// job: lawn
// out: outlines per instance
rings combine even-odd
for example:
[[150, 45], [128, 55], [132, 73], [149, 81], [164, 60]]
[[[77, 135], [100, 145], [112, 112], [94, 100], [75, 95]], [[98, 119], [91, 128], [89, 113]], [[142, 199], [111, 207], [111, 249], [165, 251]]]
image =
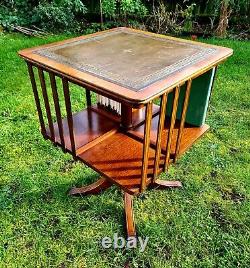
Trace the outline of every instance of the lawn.
[[[219, 67], [217, 78], [210, 105], [207, 122], [211, 127], [210, 131], [185, 154], [170, 170], [163, 178], [178, 179], [183, 182], [183, 189], [165, 191], [159, 190], [149, 191], [135, 199], [134, 207], [137, 229], [140, 236], [150, 238], [145, 251], [118, 249], [102, 249], [101, 239], [106, 236], [112, 237], [115, 232], [123, 236], [123, 203], [121, 191], [114, 186], [101, 195], [78, 198], [67, 197], [67, 192], [72, 186], [86, 184], [96, 180], [99, 176], [94, 171], [80, 163], [72, 161], [71, 156], [64, 154], [41, 136], [32, 93], [25, 63], [17, 56], [17, 51], [24, 48], [63, 39], [68, 36], [52, 36], [42, 39], [13, 35], [0, 35], [0, 187], [0, 267], [117, 267], [123, 267], [128, 259], [132, 267], [250, 267], [250, 206], [249, 202], [250, 192], [249, 182], [250, 178], [250, 41], [221, 40], [211, 39], [201, 41], [234, 48], [234, 55]], [[85, 104], [84, 94], [80, 89], [76, 89], [74, 110]]]

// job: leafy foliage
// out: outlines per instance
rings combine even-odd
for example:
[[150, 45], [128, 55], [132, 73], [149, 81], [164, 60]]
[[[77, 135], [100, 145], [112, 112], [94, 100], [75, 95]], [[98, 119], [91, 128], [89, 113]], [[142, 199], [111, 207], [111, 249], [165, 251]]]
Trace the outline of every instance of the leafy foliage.
[[43, 28], [48, 29], [55, 29], [62, 30], [66, 29], [71, 30], [77, 29], [79, 22], [77, 19], [77, 15], [82, 15], [86, 13], [86, 8], [80, 0], [63, 0], [59, 1], [54, 1], [50, 3], [40, 3], [35, 9], [35, 15], [33, 15], [33, 20]]
[[177, 4], [174, 11], [168, 9], [168, 7], [161, 1], [159, 5], [153, 7], [153, 11], [149, 18], [147, 22], [148, 28], [152, 30], [153, 31], [160, 33], [165, 33], [169, 32], [173, 33], [178, 34], [185, 30], [188, 31], [192, 29], [192, 24], [193, 12], [195, 5], [196, 4], [192, 4], [183, 8], [182, 7], [181, 5]]
[[81, 17], [85, 14], [87, 10], [85, 6], [81, 0], [67, 0], [43, 1], [21, 0], [13, 1], [3, 0], [0, 6], [0, 24], [7, 29], [11, 29], [13, 26], [18, 25], [25, 26], [36, 25], [45, 29], [54, 30], [74, 30], [79, 23], [78, 16]]
[[108, 17], [112, 18], [116, 20], [119, 19], [123, 21], [127, 19], [129, 17], [134, 17], [141, 18], [146, 15], [148, 10], [141, 0], [103, 0], [101, 2], [103, 14]]
[[[194, 28], [194, 24], [199, 26], [200, 22], [195, 19], [200, 18], [205, 22], [210, 32], [215, 31], [220, 26], [226, 34], [228, 26], [234, 26], [237, 30], [238, 25], [242, 25], [244, 30], [249, 32], [250, 19], [250, 0], [173, 0], [169, 1], [159, 0], [52, 0], [0, 0], [0, 26], [7, 30], [12, 30], [14, 26], [21, 26], [32, 27], [32, 25], [54, 32], [60, 31], [67, 32], [82, 32], [89, 29], [87, 29], [92, 22], [94, 28], [100, 23], [98, 29], [108, 27], [112, 25], [131, 25], [142, 28], [147, 28], [151, 30], [163, 33], [170, 32], [178, 35], [184, 31], [191, 32]], [[221, 14], [223, 10], [222, 3], [224, 3], [224, 9], [225, 13], [224, 18]], [[199, 32], [203, 32], [202, 28]], [[220, 22], [227, 22], [223, 24]]]
[[11, 0], [2, 0], [0, 3], [0, 25], [7, 29], [11, 29], [13, 25], [26, 25], [30, 23], [33, 23], [32, 18], [32, 11], [34, 7], [37, 3], [36, 1], [24, 0], [15, 0], [17, 1]]
[[103, 0], [102, 3], [102, 9], [104, 14], [109, 17], [114, 17], [116, 16], [117, 6], [117, 0]]
[[144, 16], [147, 14], [147, 10], [145, 6], [142, 4], [141, 0], [121, 0], [120, 2], [120, 6], [121, 14], [123, 14], [125, 16], [129, 14], [131, 15], [135, 15], [139, 17]]

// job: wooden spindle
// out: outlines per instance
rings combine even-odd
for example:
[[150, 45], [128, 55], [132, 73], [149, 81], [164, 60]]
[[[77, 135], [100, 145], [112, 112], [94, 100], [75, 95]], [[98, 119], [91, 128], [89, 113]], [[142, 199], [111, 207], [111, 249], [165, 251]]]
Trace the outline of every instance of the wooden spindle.
[[56, 82], [55, 76], [54, 74], [50, 72], [49, 74], [50, 78], [50, 80], [52, 91], [53, 98], [55, 109], [57, 121], [59, 133], [61, 144], [63, 148], [64, 149], [65, 149], [65, 145], [63, 129], [63, 125], [62, 120], [60, 107], [58, 94]]
[[154, 103], [150, 102], [146, 105], [145, 118], [144, 139], [143, 148], [142, 170], [142, 174], [141, 187], [140, 191], [142, 192], [145, 190], [146, 186], [147, 175], [148, 167], [149, 148], [150, 144], [150, 134], [152, 119], [152, 110], [153, 104]]
[[71, 146], [71, 150], [73, 155], [75, 156], [76, 154], [75, 142], [74, 135], [73, 116], [72, 115], [71, 102], [70, 98], [69, 89], [68, 81], [66, 78], [62, 78], [63, 89], [65, 101], [66, 110], [67, 114], [67, 118], [69, 131]]
[[212, 93], [214, 86], [214, 84], [218, 68], [218, 66], [214, 66], [216, 67], [213, 67], [212, 72], [212, 77], [213, 75], [212, 80], [211, 86], [209, 99], [207, 105], [209, 105]]
[[170, 160], [171, 146], [172, 137], [175, 124], [177, 110], [178, 106], [179, 94], [180, 90], [180, 86], [177, 86], [174, 91], [174, 97], [172, 109], [170, 125], [168, 133], [167, 143], [166, 150], [166, 156], [164, 166], [164, 170], [165, 172], [168, 168]]
[[185, 96], [183, 104], [182, 112], [181, 117], [180, 124], [177, 137], [176, 147], [175, 152], [174, 161], [176, 161], [178, 154], [179, 156], [180, 145], [182, 137], [184, 127], [186, 116], [187, 109], [189, 101], [190, 91], [191, 91], [192, 79], [188, 80], [186, 88]]
[[43, 70], [39, 67], [38, 68], [38, 72], [41, 86], [43, 98], [44, 100], [45, 108], [47, 116], [50, 131], [50, 135], [53, 142], [55, 142], [55, 138], [53, 122], [52, 119], [50, 106], [47, 92], [45, 79], [44, 76]]
[[36, 83], [34, 73], [33, 68], [31, 64], [27, 62], [28, 70], [31, 82], [33, 93], [35, 101], [38, 114], [41, 130], [42, 135], [45, 137], [46, 133], [45, 123], [44, 122], [41, 106], [39, 97]]
[[162, 133], [164, 125], [165, 115], [166, 111], [167, 99], [168, 94], [166, 93], [161, 96], [160, 112], [159, 117], [157, 134], [156, 149], [154, 165], [153, 183], [154, 182], [155, 182], [157, 178], [159, 171], [159, 167], [161, 151], [161, 147]]
[[91, 93], [89, 89], [85, 89], [86, 99], [88, 108], [89, 107], [92, 105], [91, 102]]

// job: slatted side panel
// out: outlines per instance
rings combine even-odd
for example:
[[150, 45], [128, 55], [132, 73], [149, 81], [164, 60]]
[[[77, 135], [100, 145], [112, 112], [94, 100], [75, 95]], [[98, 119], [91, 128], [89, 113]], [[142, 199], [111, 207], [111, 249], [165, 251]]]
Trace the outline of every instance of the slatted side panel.
[[[172, 90], [173, 92], [173, 99], [170, 118], [166, 118], [166, 108], [168, 104], [168, 95], [170, 92], [163, 94], [160, 98], [160, 109], [157, 132], [155, 151], [154, 167], [153, 176], [153, 183], [156, 182], [158, 176], [160, 172], [161, 157], [164, 156], [164, 171], [167, 171], [170, 164], [171, 146], [172, 142], [176, 142], [175, 148], [174, 161], [179, 154], [181, 141], [183, 135], [183, 131], [185, 126], [185, 122], [189, 100], [190, 93], [192, 85], [192, 81], [191, 79], [186, 82], [186, 87], [185, 94], [183, 102], [179, 102], [180, 90], [180, 86], [178, 86]], [[143, 150], [141, 186], [141, 193], [145, 190], [146, 186], [146, 182], [148, 174], [148, 151], [150, 144], [150, 136], [152, 116], [152, 101], [146, 105], [145, 121], [144, 128]], [[163, 130], [167, 132], [166, 145], [166, 150], [162, 150], [162, 143], [166, 141], [162, 141], [162, 136]], [[181, 109], [181, 115], [180, 122], [176, 125], [176, 120], [177, 112], [178, 108]], [[176, 141], [173, 141], [174, 133], [174, 129], [178, 126]]]
[[184, 127], [186, 116], [189, 100], [190, 93], [192, 84], [192, 79], [188, 80], [186, 84], [186, 88], [185, 95], [182, 107], [180, 108], [182, 109], [180, 123], [179, 125], [177, 138], [175, 152], [174, 157], [174, 161], [176, 161], [179, 154], [181, 141], [184, 128]]
[[[58, 88], [57, 79], [54, 73], [48, 71], [49, 79], [46, 84], [45, 74], [47, 73], [40, 67], [36, 67], [29, 63], [27, 63], [31, 82], [35, 100], [37, 110], [42, 133], [45, 138], [49, 138], [52, 142], [56, 144], [60, 144], [63, 150], [66, 150], [65, 139], [65, 135], [64, 131], [66, 126], [64, 126], [65, 122], [62, 117], [62, 109], [66, 108], [67, 122], [69, 132], [71, 149], [71, 153], [75, 156], [76, 154], [76, 150], [74, 132], [74, 127], [72, 110], [70, 93], [68, 80], [66, 78], [62, 78], [62, 79], [63, 99], [64, 105], [60, 104]], [[53, 114], [55, 114], [55, 121], [57, 121], [57, 130], [59, 133], [59, 137], [56, 138], [61, 140], [56, 140], [55, 133], [55, 124], [53, 121]], [[38, 72], [38, 78], [40, 82], [40, 93], [37, 85], [35, 76], [34, 71], [36, 68]], [[91, 105], [90, 92], [86, 90], [87, 105]], [[46, 128], [46, 123], [48, 125]]]
[[[172, 109], [170, 119], [166, 119], [166, 110], [168, 103], [168, 94], [171, 92], [165, 93], [160, 97], [160, 110], [158, 123], [157, 132], [155, 152], [154, 168], [153, 179], [153, 183], [156, 182], [158, 176], [160, 172], [160, 168], [161, 158], [163, 155], [164, 159], [164, 171], [167, 171], [168, 168], [170, 163], [171, 144], [173, 141], [173, 134], [176, 123], [176, 116], [178, 108], [179, 100], [180, 87], [178, 86], [171, 91], [173, 91], [174, 99], [172, 105]], [[162, 136], [163, 130], [167, 132], [168, 133], [167, 138], [166, 140], [162, 140]], [[166, 143], [166, 150], [162, 150], [162, 143]], [[170, 122], [166, 123], [166, 120]]]
[[40, 99], [39, 96], [36, 82], [34, 73], [33, 66], [29, 63], [27, 61], [27, 65], [29, 74], [32, 87], [34, 97], [36, 106], [39, 119], [41, 130], [42, 135], [45, 137], [46, 135], [46, 130], [44, 121], [43, 116]]
[[52, 118], [51, 109], [49, 101], [47, 89], [45, 79], [43, 70], [39, 67], [38, 66], [38, 71], [40, 82], [41, 87], [42, 91], [42, 94], [44, 102], [46, 113], [49, 126], [51, 138], [53, 142], [55, 142], [55, 138], [53, 122]]
[[[182, 105], [181, 110], [181, 115], [180, 122], [178, 130], [176, 145], [174, 156], [174, 162], [176, 162], [180, 152], [181, 138], [182, 140], [183, 132], [185, 127], [185, 123], [187, 111], [189, 103], [189, 99], [191, 91], [192, 85], [192, 79], [189, 79], [186, 83], [186, 87], [184, 99], [183, 103], [180, 105]], [[216, 73], [217, 69], [217, 67], [214, 67], [212, 70], [212, 74], [209, 87], [210, 87], [209, 92], [210, 90], [209, 99], [206, 105], [208, 105], [211, 95], [211, 91], [212, 91]]]
[[[173, 132], [175, 125], [179, 99], [180, 87], [178, 86], [173, 89], [174, 98], [172, 106], [172, 110], [170, 118], [170, 124], [165, 124], [166, 114], [166, 108], [168, 104], [168, 93], [164, 93], [160, 98], [160, 109], [158, 125], [156, 142], [155, 153], [154, 165], [153, 176], [153, 182], [156, 181], [160, 171], [160, 166], [162, 154], [164, 157], [164, 170], [166, 171], [170, 163], [170, 158], [171, 144], [173, 136]], [[150, 144], [150, 137], [152, 117], [152, 101], [146, 105], [145, 120], [144, 131], [143, 150], [142, 169], [141, 192], [145, 190], [146, 186], [146, 182], [148, 174], [148, 152]], [[168, 136], [167, 137], [165, 154], [163, 151], [161, 146], [163, 141], [162, 140], [162, 132], [165, 127], [167, 127]]]

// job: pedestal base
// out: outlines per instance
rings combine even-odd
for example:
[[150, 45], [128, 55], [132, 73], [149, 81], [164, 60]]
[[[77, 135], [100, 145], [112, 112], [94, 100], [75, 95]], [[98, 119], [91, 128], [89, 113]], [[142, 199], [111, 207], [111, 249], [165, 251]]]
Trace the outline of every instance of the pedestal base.
[[69, 195], [73, 196], [82, 195], [94, 194], [98, 194], [103, 191], [112, 186], [112, 183], [107, 180], [106, 178], [101, 177], [99, 180], [91, 184], [84, 187], [77, 188], [75, 187], [70, 190]]
[[[133, 207], [133, 195], [130, 194], [126, 192], [124, 192], [124, 202], [125, 222], [125, 226], [127, 238], [134, 237], [136, 237], [136, 231], [134, 218]], [[114, 184], [107, 179], [103, 177], [102, 176], [99, 180], [89, 185], [84, 187], [76, 188], [75, 187], [70, 190], [69, 195], [74, 196], [94, 194], [98, 194], [105, 190]], [[182, 187], [182, 185], [180, 181], [173, 181], [155, 180], [157, 181], [151, 183], [149, 187], [156, 188], [177, 188]]]

